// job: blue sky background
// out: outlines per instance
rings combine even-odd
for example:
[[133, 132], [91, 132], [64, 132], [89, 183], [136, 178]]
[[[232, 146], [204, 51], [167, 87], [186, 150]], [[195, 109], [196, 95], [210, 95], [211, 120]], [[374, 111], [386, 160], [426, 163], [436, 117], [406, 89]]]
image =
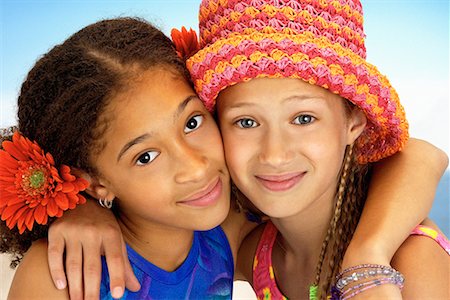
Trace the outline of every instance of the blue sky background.
[[[377, 66], [381, 72], [387, 75], [399, 94], [409, 119], [411, 136], [427, 140], [449, 153], [449, 0], [363, 0], [367, 52], [369, 61]], [[183, 25], [197, 29], [197, 16], [200, 0], [177, 1], [173, 0], [110, 1], [68, 0], [49, 1], [31, 0], [0, 0], [0, 24], [1, 28], [0, 59], [0, 128], [15, 124], [16, 100], [20, 86], [27, 73], [38, 57], [79, 29], [100, 19], [121, 16], [138, 16], [148, 19], [168, 34], [173, 26], [179, 28]], [[435, 209], [440, 215], [440, 224], [445, 227], [448, 234], [449, 197], [448, 174], [441, 184], [441, 198]]]

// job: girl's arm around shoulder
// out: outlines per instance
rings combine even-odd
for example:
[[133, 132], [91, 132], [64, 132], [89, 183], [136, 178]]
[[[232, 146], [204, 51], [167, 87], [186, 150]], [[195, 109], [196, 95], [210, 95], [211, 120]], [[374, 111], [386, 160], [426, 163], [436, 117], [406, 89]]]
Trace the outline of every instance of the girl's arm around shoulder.
[[37, 299], [69, 299], [68, 291], [67, 289], [59, 290], [54, 287], [47, 261], [47, 240], [40, 240], [33, 243], [33, 244], [25, 255], [17, 269], [11, 285], [8, 297], [8, 300]]
[[[403, 299], [450, 299], [450, 257], [436, 241], [428, 237], [416, 235], [412, 235], [405, 241], [395, 254], [392, 262], [392, 266], [401, 272], [405, 278], [405, 283], [402, 292]], [[436, 225], [430, 221], [426, 220], [423, 224], [436, 230], [439, 231]]]
[[403, 241], [408, 237], [411, 230], [427, 216], [431, 208], [438, 183], [448, 164], [448, 158], [445, 152], [422, 140], [410, 139], [404, 150], [375, 164], [367, 198], [360, 221], [344, 257], [343, 268], [367, 262], [384, 264], [388, 264]]

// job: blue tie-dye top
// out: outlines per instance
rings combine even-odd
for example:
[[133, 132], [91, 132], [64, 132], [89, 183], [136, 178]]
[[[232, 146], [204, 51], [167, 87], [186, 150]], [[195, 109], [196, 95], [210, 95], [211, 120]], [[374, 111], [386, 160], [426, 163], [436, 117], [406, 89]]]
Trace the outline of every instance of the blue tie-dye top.
[[[208, 231], [196, 231], [194, 234], [193, 244], [187, 258], [179, 268], [173, 272], [168, 272], [159, 268], [145, 259], [127, 245], [128, 256], [134, 271], [141, 285], [141, 289], [137, 292], [133, 292], [126, 290], [122, 299], [231, 299], [234, 269], [232, 254], [228, 241], [221, 227], [219, 226]], [[101, 299], [112, 299], [109, 289], [109, 277], [105, 260], [103, 257], [102, 264], [102, 278], [100, 292]]]

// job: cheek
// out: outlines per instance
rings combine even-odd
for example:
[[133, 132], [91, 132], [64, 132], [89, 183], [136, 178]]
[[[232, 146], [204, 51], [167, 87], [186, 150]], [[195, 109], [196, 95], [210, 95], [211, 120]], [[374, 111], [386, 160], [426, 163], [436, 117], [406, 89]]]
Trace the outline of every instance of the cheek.
[[168, 170], [168, 166], [166, 165], [159, 168], [157, 176], [155, 176], [150, 172], [137, 172], [121, 178], [116, 178], [118, 184], [116, 186], [116, 195], [120, 200], [123, 211], [132, 211], [139, 214], [152, 212], [153, 211], [163, 210], [173, 198], [177, 192], [176, 187], [172, 185], [170, 180], [168, 180], [172, 174]]
[[242, 177], [245, 177], [245, 172], [248, 168], [248, 164], [250, 160], [251, 156], [251, 151], [252, 147], [246, 142], [229, 132], [226, 131], [222, 133], [225, 153], [226, 163], [232, 177], [233, 181], [238, 182], [242, 180]]
[[225, 164], [224, 152], [224, 148], [219, 130], [215, 123], [212, 123], [207, 125], [207, 126], [197, 137], [197, 142], [200, 147], [202, 152], [209, 157], [222, 163]]
[[304, 140], [308, 145], [308, 147], [304, 148], [307, 153], [305, 153], [312, 163], [318, 170], [322, 170], [326, 173], [332, 174], [339, 171], [345, 151], [346, 145], [344, 136], [341, 131], [330, 129], [329, 131], [318, 134], [311, 138]]

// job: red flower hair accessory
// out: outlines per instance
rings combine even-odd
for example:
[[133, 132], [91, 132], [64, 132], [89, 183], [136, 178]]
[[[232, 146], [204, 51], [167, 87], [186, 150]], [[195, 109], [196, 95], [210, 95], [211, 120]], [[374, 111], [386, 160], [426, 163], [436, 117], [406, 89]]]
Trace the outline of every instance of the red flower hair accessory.
[[180, 31], [175, 28], [171, 30], [171, 37], [176, 49], [177, 53], [184, 61], [196, 53], [199, 49], [199, 44], [197, 35], [194, 29], [190, 29], [188, 32], [184, 25]]
[[31, 231], [35, 222], [39, 224], [47, 224], [49, 217], [61, 217], [64, 211], [75, 208], [79, 204], [84, 204], [87, 200], [78, 193], [84, 190], [90, 185], [86, 180], [72, 175], [68, 166], [61, 165], [58, 172], [52, 155], [43, 151], [36, 142], [32, 142], [16, 131], [13, 135], [12, 141], [5, 141], [1, 144], [4, 150], [0, 150], [0, 212], [1, 220], [6, 221], [6, 225], [11, 229], [16, 225], [21, 235], [27, 228]]

